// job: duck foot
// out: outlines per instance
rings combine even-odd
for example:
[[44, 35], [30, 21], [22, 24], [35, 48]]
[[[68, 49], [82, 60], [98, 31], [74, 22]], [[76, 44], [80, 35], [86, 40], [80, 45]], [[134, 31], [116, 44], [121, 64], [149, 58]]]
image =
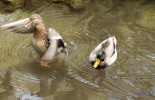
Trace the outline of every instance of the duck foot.
[[41, 61], [41, 66], [47, 67], [49, 63], [50, 62], [45, 61]]

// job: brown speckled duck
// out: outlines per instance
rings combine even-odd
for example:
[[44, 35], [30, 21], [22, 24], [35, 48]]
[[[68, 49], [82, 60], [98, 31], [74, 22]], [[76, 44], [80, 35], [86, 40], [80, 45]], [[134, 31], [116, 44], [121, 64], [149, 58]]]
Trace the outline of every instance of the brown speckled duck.
[[38, 53], [41, 60], [41, 65], [44, 66], [48, 66], [49, 62], [50, 62], [55, 58], [56, 58], [59, 53], [62, 52], [66, 54], [68, 54], [67, 52], [66, 45], [63, 40], [59, 33], [55, 30], [51, 28], [46, 32], [44, 24], [42, 19], [40, 15], [36, 14], [34, 14], [30, 16], [30, 18], [23, 19], [12, 23], [6, 24], [1, 26], [2, 29], [7, 29], [14, 32], [19, 33], [27, 34], [28, 33], [33, 33], [32, 44], [33, 47], [37, 53]]

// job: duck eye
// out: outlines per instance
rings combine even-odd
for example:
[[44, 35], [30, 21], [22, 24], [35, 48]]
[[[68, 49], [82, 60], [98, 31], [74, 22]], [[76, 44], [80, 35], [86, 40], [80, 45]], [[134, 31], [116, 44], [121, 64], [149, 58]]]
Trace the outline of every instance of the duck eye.
[[36, 18], [35, 17], [30, 20], [35, 20]]

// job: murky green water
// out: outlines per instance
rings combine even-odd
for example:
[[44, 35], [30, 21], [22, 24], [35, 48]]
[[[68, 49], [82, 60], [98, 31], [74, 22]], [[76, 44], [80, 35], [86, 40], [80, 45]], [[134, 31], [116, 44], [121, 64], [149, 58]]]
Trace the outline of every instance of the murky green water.
[[[50, 5], [37, 12], [41, 15], [47, 28], [51, 27], [56, 29], [62, 36], [67, 43], [67, 46], [69, 54], [67, 58], [58, 61], [52, 64], [47, 68], [42, 67], [37, 60], [37, 55], [31, 46], [30, 43], [31, 34], [26, 35], [22, 34], [17, 34], [2, 30], [0, 32], [0, 96], [1, 100], [43, 100], [41, 99], [48, 100], [155, 100], [155, 51], [154, 47], [155, 41], [155, 2], [128, 2], [124, 3], [122, 2], [117, 5], [114, 5], [110, 7], [101, 3], [89, 4], [85, 4], [87, 9], [80, 11], [70, 11], [66, 8], [57, 7]], [[115, 36], [118, 42], [117, 43], [118, 57], [115, 63], [111, 66], [105, 69], [99, 70], [92, 68], [88, 60], [89, 54], [96, 45], [110, 36]], [[17, 10], [16, 12], [7, 15], [1, 14], [0, 19], [1, 24], [12, 22], [16, 20], [22, 19], [30, 16], [34, 11]]]

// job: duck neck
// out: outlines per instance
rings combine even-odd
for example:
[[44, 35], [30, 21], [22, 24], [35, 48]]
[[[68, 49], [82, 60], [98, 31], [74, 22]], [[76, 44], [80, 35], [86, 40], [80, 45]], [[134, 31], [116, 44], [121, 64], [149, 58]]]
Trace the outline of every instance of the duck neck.
[[46, 32], [44, 25], [37, 25], [36, 28], [36, 30], [33, 35], [34, 37], [34, 38], [38, 39], [43, 38], [47, 38], [45, 37], [47, 33]]

